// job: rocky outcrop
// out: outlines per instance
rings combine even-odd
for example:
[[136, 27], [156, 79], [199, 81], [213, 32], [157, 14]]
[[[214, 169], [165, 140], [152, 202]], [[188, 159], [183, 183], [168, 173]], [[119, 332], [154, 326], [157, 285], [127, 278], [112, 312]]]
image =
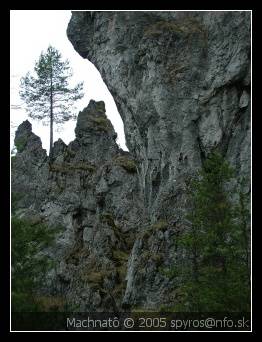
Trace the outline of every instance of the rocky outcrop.
[[124, 124], [129, 151], [139, 160], [139, 175], [149, 216], [154, 220], [162, 213], [158, 210], [167, 197], [172, 194], [174, 181], [189, 170], [194, 170], [201, 165], [201, 159], [215, 146], [220, 146], [222, 151], [241, 173], [249, 174], [250, 116], [250, 13], [246, 12], [93, 12], [73, 12], [67, 31], [68, 36], [77, 52], [83, 57], [91, 61], [98, 69], [115, 100]]
[[27, 119], [17, 129], [14, 141], [17, 149], [17, 153], [15, 157], [12, 157], [11, 164], [12, 162], [12, 189], [14, 189], [12, 199], [13, 204], [17, 205], [21, 209], [25, 209], [34, 208], [38, 211], [47, 194], [46, 186], [48, 177], [48, 166], [47, 162], [48, 158], [46, 152], [42, 147], [41, 139], [32, 132], [32, 125]]
[[42, 148], [40, 139], [31, 132], [31, 124], [27, 121], [23, 122], [17, 130], [15, 142], [17, 146], [23, 140], [23, 147], [18, 148], [18, 152], [12, 160], [13, 165], [12, 180], [12, 191], [16, 200], [16, 209], [20, 216], [38, 216], [38, 221], [46, 222], [55, 229], [59, 227], [63, 231], [58, 235], [55, 247], [49, 250], [50, 255], [56, 262], [56, 267], [49, 275], [48, 293], [56, 296], [63, 297], [76, 311], [121, 309], [121, 301], [124, 294], [127, 260], [134, 241], [137, 228], [143, 220], [144, 215], [140, 200], [136, 165], [129, 153], [122, 151], [115, 142], [116, 134], [112, 125], [105, 115], [105, 107], [103, 102], [90, 101], [89, 106], [79, 113], [75, 132], [77, 138], [67, 146], [60, 138], [54, 145], [52, 163]]
[[[138, 162], [138, 177], [147, 219], [151, 225], [149, 237], [138, 237], [135, 243], [130, 257], [127, 277], [128, 281], [124, 301], [133, 304], [148, 307], [157, 307], [172, 298], [175, 292], [170, 287], [166, 278], [159, 271], [153, 257], [159, 256], [158, 260], [162, 267], [174, 261], [176, 251], [174, 243], [176, 231], [172, 221], [181, 222], [186, 210], [185, 182], [189, 175], [199, 168], [207, 155], [214, 147], [218, 148], [236, 169], [239, 176], [250, 177], [250, 13], [246, 12], [93, 12], [73, 12], [67, 31], [68, 37], [77, 52], [96, 66], [113, 96], [124, 124], [128, 149]], [[153, 227], [162, 225], [162, 229], [154, 231]], [[248, 180], [246, 192], [251, 188]], [[146, 250], [147, 259], [143, 259], [143, 255]]]
[[[120, 150], [115, 141], [117, 135], [106, 117], [103, 102], [92, 102], [79, 114], [76, 129], [76, 139], [67, 146], [60, 139], [54, 146], [54, 161], [50, 164], [28, 122], [22, 123], [16, 135], [26, 137], [26, 143], [14, 159], [13, 189], [28, 190], [28, 196], [18, 201], [19, 208], [30, 208], [40, 213], [43, 219], [54, 225], [60, 224], [65, 228], [57, 242], [57, 248], [53, 253], [60, 261], [53, 279], [71, 303], [82, 310], [115, 310], [140, 307], [153, 309], [176, 302], [176, 283], [168, 278], [163, 270], [180, 261], [182, 257], [176, 245], [176, 238], [185, 224], [183, 219], [187, 209], [186, 181], [201, 165], [206, 156], [216, 146], [235, 167], [239, 176], [247, 176], [247, 191], [249, 191], [250, 163], [250, 12], [73, 12], [67, 31], [68, 37], [79, 54], [90, 61], [97, 67], [114, 98], [123, 121], [129, 153]], [[32, 160], [36, 164], [30, 169]]]

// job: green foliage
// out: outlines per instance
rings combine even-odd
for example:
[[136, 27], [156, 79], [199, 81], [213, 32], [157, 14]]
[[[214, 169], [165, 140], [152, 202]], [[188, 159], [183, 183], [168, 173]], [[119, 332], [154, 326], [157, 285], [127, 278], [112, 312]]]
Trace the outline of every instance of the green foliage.
[[34, 311], [38, 311], [41, 309], [35, 298], [36, 296], [37, 288], [44, 283], [47, 271], [52, 267], [52, 261], [43, 253], [43, 249], [50, 246], [53, 243], [55, 235], [57, 231], [42, 224], [33, 224], [32, 222], [15, 217], [12, 217], [11, 226], [12, 231], [11, 238], [11, 255], [12, 277], [12, 311], [18, 312], [19, 311], [25, 312]]
[[17, 205], [19, 202], [24, 196], [22, 193], [14, 192], [12, 190], [11, 195], [11, 212], [14, 213], [16, 211], [17, 207]]
[[132, 173], [136, 173], [137, 171], [136, 165], [135, 161], [125, 156], [120, 156], [115, 159], [115, 164], [120, 166], [124, 168], [127, 172]]
[[69, 88], [69, 80], [72, 76], [72, 72], [68, 60], [62, 61], [62, 57], [58, 50], [51, 46], [49, 46], [45, 54], [42, 52], [38, 60], [35, 64], [34, 70], [35, 76], [28, 73], [21, 79], [20, 92], [21, 99], [26, 103], [29, 116], [35, 119], [41, 120], [45, 124], [48, 120], [51, 126], [50, 137], [50, 150], [53, 145], [53, 123], [61, 124], [70, 119], [75, 118], [74, 109], [74, 102], [82, 98], [83, 83], [79, 83], [73, 88]]
[[177, 242], [180, 247], [186, 254], [186, 260], [171, 271], [172, 275], [180, 279], [180, 286], [179, 290], [180, 302], [176, 307], [176, 311], [203, 311], [207, 312], [222, 311], [250, 311], [250, 276], [248, 260], [249, 256], [248, 226], [249, 222], [249, 213], [246, 209], [248, 198], [237, 189], [231, 190], [238, 194], [240, 204], [236, 205], [232, 203], [228, 189], [229, 182], [234, 179], [234, 171], [219, 153], [213, 152], [204, 164], [199, 176], [191, 182], [190, 190], [191, 202], [191, 211], [187, 218], [191, 221], [191, 227], [186, 230]]
[[15, 141], [15, 146], [17, 150], [17, 152], [22, 152], [24, 149], [26, 145], [27, 139], [26, 141], [26, 137], [20, 137], [18, 140], [18, 137]]
[[[111, 130], [112, 128], [110, 124], [110, 121], [105, 117], [96, 117], [92, 118], [92, 120], [95, 124], [96, 128], [101, 131], [107, 132]], [[97, 109], [99, 110], [97, 111], [102, 111], [102, 108], [101, 110]]]

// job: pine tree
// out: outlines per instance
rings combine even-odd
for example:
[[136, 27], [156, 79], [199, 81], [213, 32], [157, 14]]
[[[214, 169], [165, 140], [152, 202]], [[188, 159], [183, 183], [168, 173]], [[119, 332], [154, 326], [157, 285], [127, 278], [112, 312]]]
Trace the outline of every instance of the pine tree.
[[55, 237], [59, 230], [51, 228], [43, 224], [33, 224], [32, 222], [13, 216], [11, 222], [12, 231], [11, 240], [11, 262], [12, 270], [11, 274], [12, 284], [12, 294], [11, 298], [12, 307], [12, 311], [17, 312], [26, 312], [37, 311], [41, 309], [35, 299], [37, 294], [38, 287], [43, 286], [47, 272], [53, 267], [53, 263], [47, 255], [42, 252], [46, 247], [50, 247], [54, 241]]
[[[235, 178], [234, 171], [227, 161], [218, 153], [214, 152], [209, 157], [204, 164], [197, 178], [192, 181], [190, 186], [191, 210], [188, 216], [191, 226], [187, 229], [179, 240], [179, 244], [186, 254], [186, 262], [176, 269], [176, 274], [180, 274], [181, 281], [180, 288], [180, 303], [175, 310], [182, 311], [208, 312], [221, 311], [250, 311], [250, 285], [248, 228], [249, 222], [249, 212], [246, 208], [248, 197], [233, 187], [229, 190], [229, 186]], [[238, 195], [239, 203], [234, 205], [231, 199], [233, 193]]]
[[53, 127], [54, 123], [61, 124], [76, 116], [73, 112], [74, 106], [73, 108], [74, 102], [82, 98], [83, 82], [77, 84], [74, 88], [70, 88], [68, 81], [72, 76], [72, 72], [68, 60], [62, 61], [61, 56], [58, 50], [51, 46], [49, 46], [45, 54], [42, 52], [38, 60], [35, 64], [34, 70], [37, 77], [35, 77], [28, 73], [21, 80], [21, 86], [20, 95], [22, 99], [26, 103], [29, 116], [34, 119], [42, 120], [42, 124], [46, 124], [49, 120], [50, 130], [50, 156], [52, 155], [53, 139]]

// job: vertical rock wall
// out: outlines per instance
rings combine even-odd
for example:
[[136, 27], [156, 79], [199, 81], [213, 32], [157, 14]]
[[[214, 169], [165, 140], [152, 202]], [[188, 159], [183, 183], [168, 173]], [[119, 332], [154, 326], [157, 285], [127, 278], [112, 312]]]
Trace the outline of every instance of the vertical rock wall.
[[183, 218], [187, 208], [185, 187], [187, 178], [198, 169], [209, 152], [216, 146], [236, 168], [238, 176], [250, 176], [250, 12], [73, 12], [67, 31], [68, 38], [81, 56], [88, 59], [97, 67], [114, 98], [123, 121], [129, 153], [120, 150], [115, 141], [117, 135], [106, 117], [104, 103], [92, 101], [79, 115], [76, 127], [76, 139], [67, 146], [60, 139], [54, 145], [54, 162], [50, 164], [39, 138], [32, 133], [30, 122], [24, 122], [17, 131], [16, 142], [21, 141], [19, 151], [12, 161], [12, 187], [14, 194], [19, 192], [25, 195], [17, 199], [17, 207], [21, 215], [39, 215], [41, 220], [65, 227], [57, 240], [56, 249], [49, 253], [60, 262], [56, 270], [50, 276], [50, 281], [55, 279], [52, 292], [60, 291], [78, 310], [115, 310], [139, 307], [154, 309], [176, 302], [176, 284], [160, 271], [182, 261], [176, 246], [176, 239], [184, 225]]

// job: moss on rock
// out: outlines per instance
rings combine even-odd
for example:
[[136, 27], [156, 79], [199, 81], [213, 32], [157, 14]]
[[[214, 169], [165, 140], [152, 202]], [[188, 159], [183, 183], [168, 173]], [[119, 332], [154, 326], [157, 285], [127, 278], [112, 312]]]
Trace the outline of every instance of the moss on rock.
[[136, 173], [137, 171], [136, 164], [134, 160], [126, 156], [120, 156], [116, 158], [115, 157], [114, 163], [119, 166], [123, 167], [127, 172], [132, 173]]

